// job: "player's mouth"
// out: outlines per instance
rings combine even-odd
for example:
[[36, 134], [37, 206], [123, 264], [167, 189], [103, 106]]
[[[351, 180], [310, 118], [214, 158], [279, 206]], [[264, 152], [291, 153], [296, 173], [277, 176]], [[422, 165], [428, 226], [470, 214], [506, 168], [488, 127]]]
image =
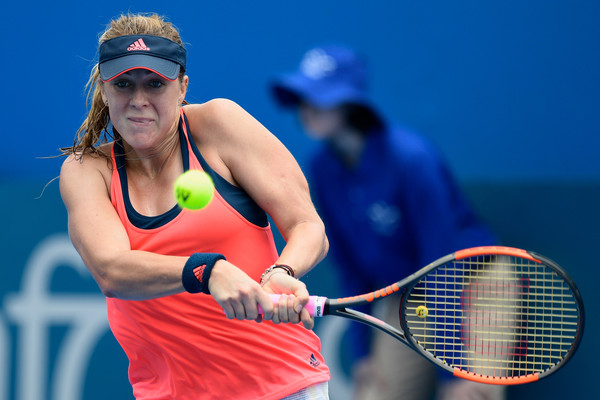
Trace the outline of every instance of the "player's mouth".
[[154, 120], [150, 118], [134, 117], [129, 117], [128, 120], [137, 126], [141, 126], [141, 127], [150, 125], [153, 121]]

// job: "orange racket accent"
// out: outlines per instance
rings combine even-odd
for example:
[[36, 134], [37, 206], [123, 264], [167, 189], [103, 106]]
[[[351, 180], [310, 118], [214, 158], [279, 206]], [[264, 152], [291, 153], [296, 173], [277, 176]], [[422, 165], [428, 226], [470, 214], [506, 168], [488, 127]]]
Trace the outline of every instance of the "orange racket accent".
[[493, 377], [485, 376], [462, 370], [458, 368], [454, 368], [454, 376], [465, 379], [481, 383], [489, 384], [504, 385], [508, 385], [530, 383], [539, 380], [539, 373], [533, 373], [528, 375], [517, 377]]
[[512, 256], [524, 258], [541, 264], [541, 261], [537, 259], [530, 254], [524, 250], [509, 247], [497, 246], [480, 246], [482, 247], [477, 247], [461, 250], [455, 252], [455, 259], [460, 260], [465, 258], [491, 254]]
[[379, 298], [385, 297], [401, 290], [397, 283], [392, 284], [383, 288], [370, 293], [361, 295], [342, 298], [335, 299], [339, 303], [343, 303], [352, 302], [357, 300], [362, 299], [366, 300], [367, 302], [371, 302]]

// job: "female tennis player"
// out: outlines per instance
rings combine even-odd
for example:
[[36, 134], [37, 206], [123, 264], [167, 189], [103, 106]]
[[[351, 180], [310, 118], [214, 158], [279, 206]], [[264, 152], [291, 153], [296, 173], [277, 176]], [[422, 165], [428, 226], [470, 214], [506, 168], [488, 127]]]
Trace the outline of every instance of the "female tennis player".
[[[107, 299], [107, 308], [111, 329], [129, 358], [129, 377], [136, 399], [327, 399], [328, 369], [320, 353], [320, 341], [311, 330], [315, 322], [303, 307], [309, 300], [308, 288], [298, 279], [323, 258], [329, 249], [324, 227], [313, 206], [306, 181], [293, 157], [267, 129], [231, 100], [218, 99], [202, 104], [186, 104], [185, 98], [189, 80], [186, 72], [186, 51], [176, 28], [159, 15], [127, 14], [112, 21], [99, 39], [99, 58], [88, 83], [89, 112], [70, 147], [61, 149], [66, 156], [60, 175], [61, 195], [68, 211], [70, 236], [76, 248]], [[188, 169], [205, 170], [215, 182], [215, 197], [208, 206], [196, 212], [179, 208], [172, 192], [175, 179]], [[271, 216], [287, 243], [281, 253], [277, 253], [267, 215]], [[285, 300], [273, 306], [269, 293], [283, 293]], [[260, 317], [256, 306], [260, 305], [265, 313]]]

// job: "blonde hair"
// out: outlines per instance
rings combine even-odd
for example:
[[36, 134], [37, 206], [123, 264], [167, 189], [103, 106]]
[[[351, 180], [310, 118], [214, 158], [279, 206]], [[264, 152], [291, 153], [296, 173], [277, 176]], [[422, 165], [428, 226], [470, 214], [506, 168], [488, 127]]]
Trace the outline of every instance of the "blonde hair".
[[[115, 140], [119, 139], [119, 134], [115, 130], [112, 135], [108, 129], [110, 122], [109, 110], [103, 101], [100, 88], [101, 82], [99, 76], [98, 62], [92, 68], [89, 80], [86, 85], [87, 90], [86, 103], [88, 112], [86, 118], [76, 133], [73, 146], [59, 149], [63, 155], [75, 154], [79, 159], [83, 154], [90, 153], [98, 154], [110, 159], [110, 155], [103, 152], [97, 147], [101, 144], [108, 142], [109, 138]], [[165, 21], [165, 17], [153, 14], [124, 14], [111, 21], [104, 32], [100, 35], [98, 46], [107, 40], [122, 36], [142, 34], [164, 37], [183, 46], [183, 42], [177, 29], [172, 23]], [[179, 76], [179, 81], [183, 79], [185, 71], [182, 69]]]

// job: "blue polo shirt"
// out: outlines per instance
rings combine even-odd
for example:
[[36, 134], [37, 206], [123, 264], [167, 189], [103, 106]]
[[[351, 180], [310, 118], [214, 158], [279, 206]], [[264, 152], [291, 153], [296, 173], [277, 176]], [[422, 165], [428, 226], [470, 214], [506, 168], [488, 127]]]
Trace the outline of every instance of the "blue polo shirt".
[[330, 245], [330, 254], [341, 273], [344, 295], [354, 295], [378, 289], [402, 278], [444, 255], [463, 248], [494, 244], [496, 239], [478, 219], [458, 187], [440, 153], [421, 136], [398, 127], [387, 127], [381, 131], [370, 134], [360, 163], [352, 170], [343, 165], [332, 149], [324, 143], [311, 160], [309, 175], [318, 210], [325, 223]]
[[[325, 142], [311, 160], [309, 176], [316, 206], [325, 224], [330, 246], [329, 258], [337, 268], [342, 292], [338, 296], [351, 296], [376, 290], [401, 279], [445, 255], [464, 248], [495, 244], [496, 238], [478, 219], [454, 180], [447, 165], [436, 148], [421, 136], [400, 127], [388, 127], [369, 135], [360, 163], [351, 169], [345, 166]], [[360, 323], [345, 333], [350, 345], [345, 355], [350, 359], [359, 359], [368, 353], [371, 329]], [[370, 313], [369, 305], [360, 309]]]

